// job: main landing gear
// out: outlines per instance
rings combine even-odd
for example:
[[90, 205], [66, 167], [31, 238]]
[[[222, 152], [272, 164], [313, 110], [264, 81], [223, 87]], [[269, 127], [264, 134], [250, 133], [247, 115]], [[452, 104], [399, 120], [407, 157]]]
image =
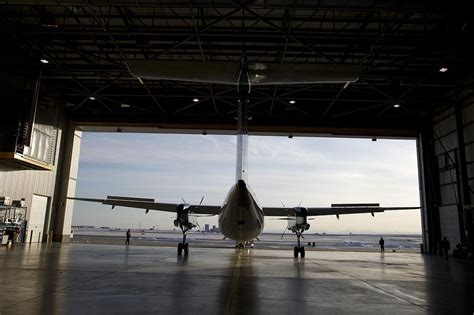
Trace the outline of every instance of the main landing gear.
[[182, 255], [183, 250], [184, 251], [184, 255], [188, 255], [189, 253], [189, 244], [184, 242], [183, 240], [183, 243], [178, 243], [178, 255]]
[[182, 255], [184, 251], [184, 255], [189, 255], [189, 245], [186, 241], [187, 231], [190, 230], [195, 227], [195, 225], [189, 222], [185, 224], [175, 221], [175, 225], [179, 226], [182, 231], [183, 237], [183, 241], [179, 243], [178, 242], [177, 253], [178, 255]]
[[294, 247], [294, 258], [298, 258], [298, 254], [299, 254], [301, 258], [305, 258], [305, 249], [303, 245], [302, 247], [300, 243], [300, 239], [302, 236], [302, 232], [300, 231], [296, 231], [297, 239], [297, 246]]

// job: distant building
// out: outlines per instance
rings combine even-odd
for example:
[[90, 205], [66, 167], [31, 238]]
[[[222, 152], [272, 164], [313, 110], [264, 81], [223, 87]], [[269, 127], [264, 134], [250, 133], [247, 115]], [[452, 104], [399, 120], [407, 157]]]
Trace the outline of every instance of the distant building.
[[205, 224], [204, 228], [205, 232], [209, 232], [209, 224]]
[[220, 229], [218, 226], [217, 228], [215, 224], [214, 226], [213, 224], [212, 229], [210, 229], [210, 232], [216, 233], [220, 233]]

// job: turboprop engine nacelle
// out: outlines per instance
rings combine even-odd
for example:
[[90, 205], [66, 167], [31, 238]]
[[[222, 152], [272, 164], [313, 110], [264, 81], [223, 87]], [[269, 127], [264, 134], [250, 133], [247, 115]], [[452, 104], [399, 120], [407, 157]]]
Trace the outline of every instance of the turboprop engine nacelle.
[[177, 228], [180, 225], [186, 225], [186, 226], [190, 224], [189, 219], [189, 212], [191, 205], [189, 204], [178, 204], [177, 209], [177, 216], [175, 221], [174, 219], [174, 224]]
[[308, 212], [307, 208], [303, 207], [294, 207], [293, 210], [294, 210], [295, 220], [295, 226], [296, 228], [300, 228], [306, 230], [310, 229], [310, 225], [307, 221]]

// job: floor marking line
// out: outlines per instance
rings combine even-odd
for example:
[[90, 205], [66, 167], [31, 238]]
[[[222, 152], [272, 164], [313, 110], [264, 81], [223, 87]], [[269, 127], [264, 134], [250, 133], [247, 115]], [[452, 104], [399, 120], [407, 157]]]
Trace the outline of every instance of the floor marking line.
[[396, 294], [393, 293], [372, 283], [367, 280], [361, 279], [351, 275], [329, 267], [312, 261], [312, 263], [325, 268], [341, 274], [358, 281], [360, 281], [371, 287], [383, 292], [388, 295], [412, 305], [421, 308], [425, 310], [429, 310], [429, 308], [423, 305], [418, 304], [409, 300], [406, 298], [401, 297]]
[[242, 253], [240, 252], [237, 257], [234, 273], [232, 281], [232, 285], [231, 289], [226, 306], [226, 310], [225, 314], [230, 314], [232, 315], [236, 313], [238, 297], [239, 295], [240, 279], [241, 261], [241, 257]]

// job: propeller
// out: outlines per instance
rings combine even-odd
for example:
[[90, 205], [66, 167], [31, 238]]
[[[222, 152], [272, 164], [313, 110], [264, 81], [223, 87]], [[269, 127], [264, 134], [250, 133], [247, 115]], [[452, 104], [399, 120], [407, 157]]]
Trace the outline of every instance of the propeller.
[[287, 228], [285, 228], [281, 236], [281, 240], [286, 232]]
[[199, 228], [200, 232], [204, 235], [206, 235], [202, 230], [202, 229], [197, 220], [196, 219], [196, 224]]

